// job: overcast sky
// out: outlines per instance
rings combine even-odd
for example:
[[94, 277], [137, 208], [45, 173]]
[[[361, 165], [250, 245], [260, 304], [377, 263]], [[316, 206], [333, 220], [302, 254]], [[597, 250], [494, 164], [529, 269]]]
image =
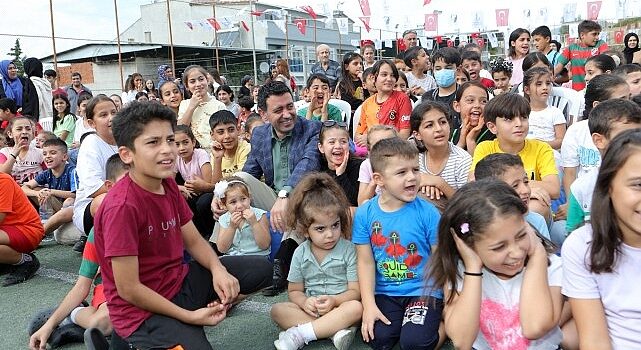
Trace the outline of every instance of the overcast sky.
[[[458, 0], [432, 0], [429, 6], [423, 6], [423, 0], [369, 0], [372, 14], [371, 24], [373, 28], [392, 29], [381, 34], [376, 30], [362, 35], [367, 38], [378, 38], [380, 34], [384, 39], [395, 37], [394, 30], [401, 32], [409, 27], [421, 27], [424, 14], [437, 10], [442, 12], [439, 16], [439, 34], [459, 31], [464, 32], [477, 31], [471, 26], [474, 22], [483, 28], [493, 29], [495, 23], [494, 10], [498, 8], [510, 8], [510, 20], [511, 28], [521, 25], [528, 26], [527, 13], [533, 26], [546, 15], [548, 25], [559, 23], [565, 3], [577, 3], [577, 13], [585, 17], [587, 0], [540, 0], [534, 1], [486, 0], [480, 1]], [[49, 55], [53, 52], [48, 0], [21, 0], [11, 2], [10, 10], [2, 16], [0, 31], [0, 59], [10, 58], [8, 53], [16, 40], [19, 36], [24, 55], [40, 57]], [[61, 38], [112, 40], [116, 35], [113, 0], [53, 0], [53, 6], [56, 37]], [[293, 7], [310, 3], [318, 13], [323, 13], [323, 3], [326, 9], [342, 9], [348, 16], [357, 21], [362, 12], [357, 0], [270, 0], [265, 2]], [[152, 2], [152, 0], [118, 0], [119, 19], [121, 33], [140, 16], [140, 5]], [[619, 3], [624, 2], [627, 16], [637, 15], [641, 8], [641, 0], [603, 0], [600, 18], [616, 18]], [[83, 40], [56, 39], [57, 52], [69, 49], [88, 42]], [[466, 6], [466, 11], [459, 13], [460, 6]], [[388, 15], [388, 26], [382, 14]], [[31, 34], [42, 38], [28, 37]]]

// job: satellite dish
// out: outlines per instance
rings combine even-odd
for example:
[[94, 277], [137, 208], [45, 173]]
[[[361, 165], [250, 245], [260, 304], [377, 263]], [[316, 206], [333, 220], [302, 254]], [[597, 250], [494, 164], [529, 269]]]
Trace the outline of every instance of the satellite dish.
[[263, 73], [267, 73], [271, 70], [268, 68], [270, 68], [269, 64], [266, 62], [261, 62], [259, 66], [260, 71]]

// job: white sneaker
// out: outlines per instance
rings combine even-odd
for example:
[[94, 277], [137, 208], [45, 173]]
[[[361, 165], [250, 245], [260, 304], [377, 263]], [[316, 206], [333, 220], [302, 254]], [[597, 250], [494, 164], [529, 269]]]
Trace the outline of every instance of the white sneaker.
[[293, 327], [285, 331], [279, 333], [279, 339], [274, 341], [274, 345], [277, 350], [297, 350], [302, 348], [305, 344], [303, 337]]
[[354, 339], [355, 335], [355, 327], [351, 327], [349, 328], [340, 330], [334, 334], [331, 339], [335, 347], [339, 350], [345, 350], [349, 349]]

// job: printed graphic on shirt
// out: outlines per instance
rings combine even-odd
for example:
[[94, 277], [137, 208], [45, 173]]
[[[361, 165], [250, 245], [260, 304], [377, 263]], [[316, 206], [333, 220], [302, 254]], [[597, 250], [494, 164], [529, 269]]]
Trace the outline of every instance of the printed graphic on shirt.
[[599, 166], [600, 162], [600, 154], [596, 149], [588, 148], [583, 146], [579, 146], [577, 151], [580, 165], [584, 169], [591, 167], [595, 167]]
[[499, 349], [524, 350], [528, 348], [530, 341], [522, 335], [522, 330], [520, 324], [520, 320], [519, 305], [517, 304], [511, 308], [493, 300], [487, 299], [483, 299], [481, 305], [480, 330], [491, 349]]
[[401, 234], [395, 231], [391, 231], [388, 238], [383, 233], [383, 227], [379, 221], [373, 221], [371, 228], [371, 236], [370, 240], [379, 272], [385, 280], [399, 282], [420, 278], [420, 271], [416, 271], [423, 258], [418, 252], [418, 247], [415, 242], [411, 242], [405, 246], [401, 243]]

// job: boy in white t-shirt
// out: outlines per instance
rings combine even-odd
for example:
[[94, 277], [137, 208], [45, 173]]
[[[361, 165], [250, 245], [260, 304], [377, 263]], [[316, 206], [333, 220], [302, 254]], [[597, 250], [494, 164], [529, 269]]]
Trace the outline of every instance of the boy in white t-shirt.
[[425, 49], [419, 46], [415, 46], [406, 51], [404, 57], [404, 61], [407, 67], [411, 69], [411, 71], [406, 73], [408, 86], [412, 94], [413, 95], [418, 97], [423, 95], [427, 91], [434, 89], [438, 87], [434, 78], [430, 75], [424, 73], [428, 68], [430, 64], [429, 57]]

